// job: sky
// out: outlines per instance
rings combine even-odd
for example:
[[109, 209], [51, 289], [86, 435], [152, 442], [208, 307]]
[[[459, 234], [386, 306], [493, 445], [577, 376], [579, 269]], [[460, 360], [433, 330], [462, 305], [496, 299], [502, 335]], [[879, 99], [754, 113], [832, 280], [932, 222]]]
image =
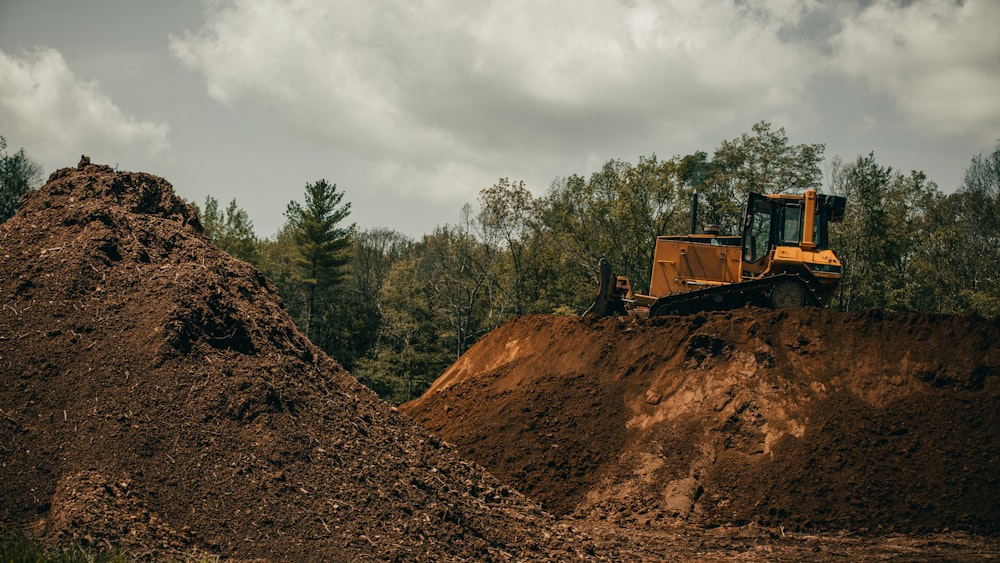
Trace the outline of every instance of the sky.
[[76, 164], [84, 153], [96, 163], [165, 177], [181, 197], [201, 204], [209, 194], [225, 205], [232, 199], [251, 216], [258, 237], [272, 236], [283, 223], [287, 202], [302, 199], [306, 183], [324, 179], [338, 186], [352, 206], [349, 220], [361, 228], [388, 227], [416, 237], [460, 220], [462, 207], [503, 177], [522, 182], [538, 197], [555, 181], [573, 174], [588, 176], [612, 158], [633, 162], [652, 154], [664, 159], [704, 151], [711, 155], [724, 141], [738, 138], [762, 120], [785, 130], [791, 144], [825, 143], [825, 167], [836, 157], [848, 162], [873, 152], [878, 163], [904, 173], [920, 169], [945, 192], [955, 191], [974, 156], [992, 152], [1000, 135], [1000, 0], [885, 0], [548, 0], [412, 0], [0, 0], [0, 131], [12, 151], [22, 148], [49, 173]]

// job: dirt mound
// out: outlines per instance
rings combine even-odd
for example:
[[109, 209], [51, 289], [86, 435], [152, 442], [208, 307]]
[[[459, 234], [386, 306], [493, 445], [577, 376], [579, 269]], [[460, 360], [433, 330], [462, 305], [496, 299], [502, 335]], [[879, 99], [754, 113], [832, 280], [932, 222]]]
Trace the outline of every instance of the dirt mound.
[[756, 524], [787, 530], [924, 533], [951, 529], [990, 535], [1000, 534], [1000, 346], [1000, 323], [974, 318], [869, 312], [848, 314], [812, 309], [784, 312], [747, 309], [685, 317], [666, 317], [646, 321], [532, 316], [513, 320], [481, 340], [440, 377], [423, 397], [401, 407], [433, 432], [458, 446], [460, 452], [555, 512], [635, 525], [694, 523], [704, 526]]
[[145, 174], [123, 173], [82, 160], [80, 167], [56, 171], [42, 189], [29, 195], [16, 216], [0, 226], [0, 494], [0, 527], [27, 528], [49, 542], [67, 538], [128, 548], [132, 556], [206, 553], [241, 559], [346, 560], [354, 557], [415, 560], [468, 559], [564, 559], [588, 552], [592, 544], [474, 464], [460, 460], [453, 451], [370, 393], [296, 331], [274, 288], [251, 266], [227, 256], [208, 242], [190, 208], [176, 197], [166, 180]]

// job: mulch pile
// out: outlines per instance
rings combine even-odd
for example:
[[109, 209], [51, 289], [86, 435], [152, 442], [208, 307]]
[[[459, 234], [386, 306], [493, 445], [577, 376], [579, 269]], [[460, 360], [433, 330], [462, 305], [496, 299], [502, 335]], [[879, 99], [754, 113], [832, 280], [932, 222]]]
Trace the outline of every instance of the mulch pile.
[[50, 544], [73, 539], [105, 548], [124, 547], [132, 557], [187, 557], [205, 554], [238, 559], [346, 560], [356, 558], [387, 560], [559, 560], [601, 557], [587, 537], [541, 511], [538, 507], [380, 400], [297, 332], [274, 287], [254, 268], [223, 253], [209, 242], [193, 213], [164, 179], [145, 174], [121, 172], [83, 160], [77, 168], [57, 170], [41, 190], [28, 194], [16, 216], [0, 226], [0, 500], [0, 528], [27, 530]]
[[868, 311], [848, 314], [811, 308], [788, 312], [748, 309], [691, 316], [639, 320], [532, 316], [515, 319], [483, 338], [438, 379], [424, 396], [401, 407], [427, 428], [554, 513], [646, 529], [694, 524], [704, 528], [751, 525], [810, 533], [917, 534], [959, 531], [996, 537], [1000, 532], [1000, 322], [976, 318]]

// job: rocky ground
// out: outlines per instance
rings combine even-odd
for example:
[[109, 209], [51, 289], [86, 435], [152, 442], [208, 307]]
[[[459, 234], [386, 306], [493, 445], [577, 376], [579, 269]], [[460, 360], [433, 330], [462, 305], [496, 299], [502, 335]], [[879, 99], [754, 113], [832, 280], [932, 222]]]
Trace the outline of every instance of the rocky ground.
[[273, 286], [254, 269], [211, 246], [191, 210], [162, 178], [82, 162], [75, 168], [58, 170], [0, 229], [0, 499], [0, 528], [26, 531], [49, 544], [70, 541], [125, 550], [133, 558], [212, 556], [236, 560], [758, 560], [931, 559], [972, 561], [998, 558], [998, 325], [981, 319], [868, 313], [744, 311], [650, 321], [533, 317], [518, 318], [484, 338], [402, 414], [380, 400], [297, 332]]

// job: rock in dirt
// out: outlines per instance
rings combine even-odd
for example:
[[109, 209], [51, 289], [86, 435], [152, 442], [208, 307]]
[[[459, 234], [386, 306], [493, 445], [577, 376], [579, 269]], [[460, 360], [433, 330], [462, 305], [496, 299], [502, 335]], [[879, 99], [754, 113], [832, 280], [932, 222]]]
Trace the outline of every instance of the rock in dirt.
[[531, 316], [515, 319], [483, 338], [449, 368], [422, 397], [401, 407], [432, 431], [555, 513], [634, 525], [691, 523], [710, 527], [755, 524], [782, 530], [921, 533], [954, 529], [995, 536], [1000, 530], [1000, 322], [978, 318], [870, 311], [849, 314], [809, 308], [788, 312], [748, 309], [691, 316], [638, 320]]
[[121, 172], [83, 160], [77, 168], [56, 171], [43, 188], [26, 196], [18, 213], [0, 229], [0, 527], [29, 530], [49, 543], [72, 539], [106, 548], [123, 547], [135, 558], [213, 555], [236, 559], [347, 560], [564, 559], [599, 556], [586, 538], [542, 512], [537, 505], [454, 452], [368, 391], [296, 330], [274, 287], [256, 269], [221, 252], [208, 241], [191, 209], [175, 196], [169, 182], [149, 174]]

